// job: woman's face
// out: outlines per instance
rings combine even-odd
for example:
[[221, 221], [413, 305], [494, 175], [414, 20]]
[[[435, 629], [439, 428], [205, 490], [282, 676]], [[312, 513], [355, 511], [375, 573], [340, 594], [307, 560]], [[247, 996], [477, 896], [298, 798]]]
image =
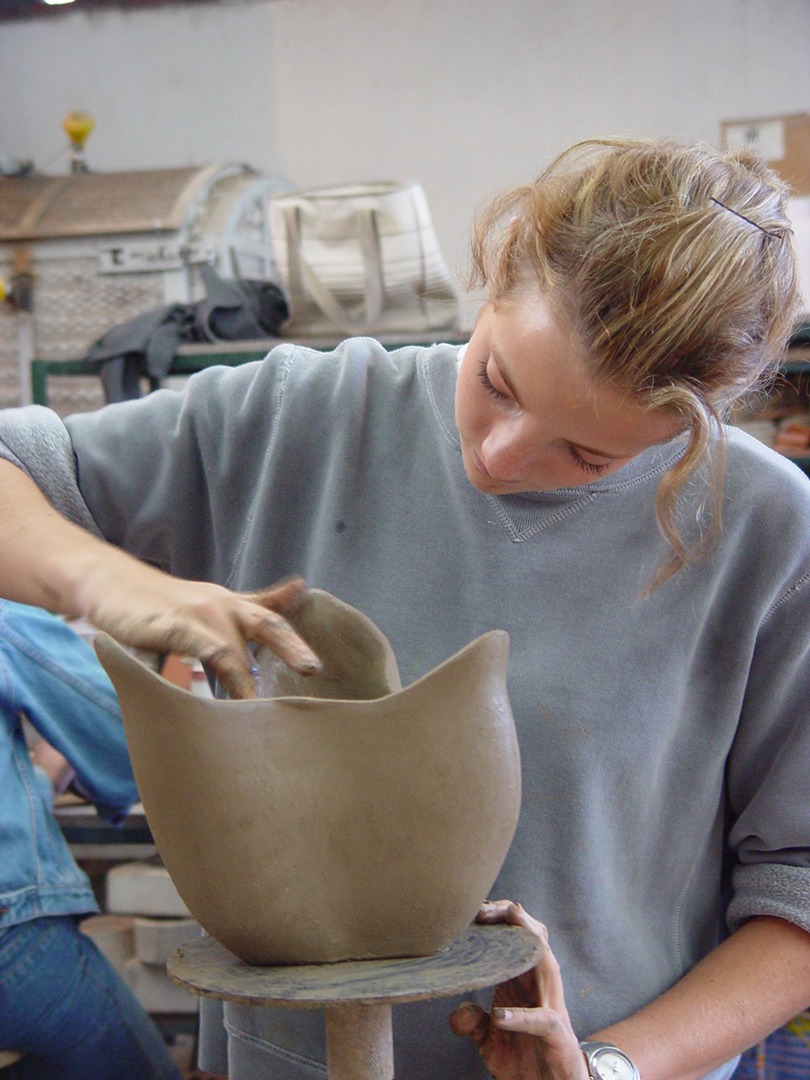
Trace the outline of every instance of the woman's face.
[[461, 439], [464, 466], [471, 484], [489, 495], [548, 490], [581, 485], [614, 472], [650, 446], [672, 439], [683, 427], [683, 422], [662, 411], [648, 411], [615, 389], [601, 386], [589, 375], [586, 351], [570, 328], [559, 320], [545, 298], [518, 296], [484, 306], [461, 363], [456, 395], [456, 420]]

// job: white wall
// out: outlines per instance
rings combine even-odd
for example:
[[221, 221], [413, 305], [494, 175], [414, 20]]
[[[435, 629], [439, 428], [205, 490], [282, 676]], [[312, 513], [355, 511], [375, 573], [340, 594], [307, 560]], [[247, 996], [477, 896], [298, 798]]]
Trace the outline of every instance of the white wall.
[[578, 137], [607, 133], [676, 134], [718, 141], [720, 119], [807, 111], [810, 107], [810, 0], [239, 0], [124, 12], [114, 9], [88, 14], [69, 9], [55, 17], [0, 24], [0, 154], [33, 159], [42, 171], [62, 172], [68, 165], [60, 119], [71, 109], [87, 109], [98, 124], [87, 146], [91, 168], [104, 170], [241, 160], [304, 185], [356, 179], [415, 177], [424, 183], [446, 258], [464, 266], [469, 223], [476, 205], [494, 188], [529, 178], [557, 151]]

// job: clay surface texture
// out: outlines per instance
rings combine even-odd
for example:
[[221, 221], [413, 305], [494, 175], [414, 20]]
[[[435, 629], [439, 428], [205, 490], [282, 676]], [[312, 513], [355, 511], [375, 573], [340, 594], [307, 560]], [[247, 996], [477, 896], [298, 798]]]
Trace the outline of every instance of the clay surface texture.
[[251, 701], [207, 699], [192, 695], [161, 678], [106, 635], [98, 635], [95, 648], [119, 695], [138, 789], [160, 854], [186, 906], [209, 934], [246, 963], [264, 965], [426, 956], [443, 950], [464, 933], [495, 880], [514, 835], [520, 807], [520, 762], [516, 733], [506, 690], [508, 634], [497, 630], [481, 636], [418, 681], [402, 689], [391, 645], [377, 627], [359, 612], [326, 593], [313, 589], [291, 622], [322, 658], [323, 673], [300, 678], [267, 649], [257, 652], [265, 697]]

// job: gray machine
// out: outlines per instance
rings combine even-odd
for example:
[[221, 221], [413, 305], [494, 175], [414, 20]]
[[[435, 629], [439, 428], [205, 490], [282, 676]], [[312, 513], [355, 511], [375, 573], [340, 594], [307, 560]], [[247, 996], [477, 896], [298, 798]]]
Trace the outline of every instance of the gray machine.
[[[266, 176], [245, 165], [214, 164], [209, 166], [107, 173], [79, 172], [66, 175], [0, 177], [0, 274], [12, 296], [0, 305], [0, 408], [31, 401], [30, 365], [33, 358], [64, 361], [82, 358], [90, 345], [111, 327], [164, 304], [194, 302], [205, 295], [199, 271], [201, 264], [211, 264], [221, 277], [279, 281], [267, 228], [268, 195], [292, 187], [279, 177]], [[49, 384], [49, 402], [61, 415], [100, 407], [104, 400], [99, 380], [57, 375]]]

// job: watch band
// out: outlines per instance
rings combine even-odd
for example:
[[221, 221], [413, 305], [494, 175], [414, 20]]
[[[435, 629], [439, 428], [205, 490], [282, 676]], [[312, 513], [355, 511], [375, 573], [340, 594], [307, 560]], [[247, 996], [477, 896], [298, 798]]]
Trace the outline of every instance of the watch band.
[[640, 1080], [639, 1070], [628, 1055], [613, 1044], [597, 1041], [584, 1040], [579, 1044], [584, 1055], [591, 1080]]

